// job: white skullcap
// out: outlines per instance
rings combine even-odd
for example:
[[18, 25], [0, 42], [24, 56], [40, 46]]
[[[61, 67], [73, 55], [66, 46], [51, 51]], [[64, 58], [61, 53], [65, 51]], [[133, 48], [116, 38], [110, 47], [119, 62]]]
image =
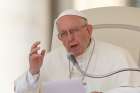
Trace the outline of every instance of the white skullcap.
[[69, 10], [66, 10], [59, 15], [56, 19], [55, 22], [60, 18], [63, 16], [69, 15], [73, 15], [82, 17], [86, 19], [86, 16], [84, 15], [85, 14], [77, 10], [71, 9], [67, 9]]

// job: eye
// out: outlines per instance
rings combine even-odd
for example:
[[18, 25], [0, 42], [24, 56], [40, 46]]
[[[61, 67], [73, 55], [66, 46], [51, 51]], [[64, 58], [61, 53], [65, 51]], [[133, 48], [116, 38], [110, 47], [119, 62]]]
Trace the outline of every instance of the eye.
[[61, 35], [61, 37], [67, 36], [67, 32], [62, 32]]
[[74, 28], [69, 31], [72, 33], [74, 33], [79, 31], [79, 29], [78, 28]]

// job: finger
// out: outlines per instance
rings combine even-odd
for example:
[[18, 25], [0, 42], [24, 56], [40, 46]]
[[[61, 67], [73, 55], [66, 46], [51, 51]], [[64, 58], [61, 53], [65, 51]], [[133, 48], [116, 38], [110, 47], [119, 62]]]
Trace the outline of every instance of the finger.
[[33, 54], [32, 58], [35, 59], [36, 58], [40, 58], [42, 56], [38, 54]]
[[33, 49], [32, 49], [30, 53], [30, 55], [37, 53], [40, 48], [41, 47], [37, 47]]
[[44, 48], [41, 52], [41, 55], [44, 57], [46, 50]]
[[35, 44], [34, 42], [31, 48], [33, 48], [37, 47], [40, 43], [40, 41], [36, 41]]
[[29, 63], [36, 63], [41, 62], [42, 64], [42, 61], [37, 61], [40, 60], [41, 56], [42, 55], [37, 54], [33, 54], [30, 58], [29, 56]]

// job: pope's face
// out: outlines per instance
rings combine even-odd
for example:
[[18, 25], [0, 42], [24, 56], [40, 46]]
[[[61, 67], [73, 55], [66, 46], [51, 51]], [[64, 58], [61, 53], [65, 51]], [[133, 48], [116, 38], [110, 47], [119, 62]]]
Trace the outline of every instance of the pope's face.
[[65, 47], [70, 54], [71, 52], [74, 56], [78, 56], [80, 55], [85, 51], [89, 44], [92, 32], [92, 26], [87, 24], [84, 19], [78, 16], [74, 16], [70, 15], [72, 16], [64, 16], [58, 19], [57, 24], [58, 29], [59, 33], [58, 37], [62, 42]]

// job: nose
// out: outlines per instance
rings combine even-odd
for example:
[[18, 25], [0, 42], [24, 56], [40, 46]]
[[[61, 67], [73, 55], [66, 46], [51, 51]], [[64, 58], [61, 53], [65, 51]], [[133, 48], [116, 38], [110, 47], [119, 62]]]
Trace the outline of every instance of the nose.
[[74, 39], [74, 35], [71, 33], [69, 31], [67, 37], [68, 41], [72, 41]]

